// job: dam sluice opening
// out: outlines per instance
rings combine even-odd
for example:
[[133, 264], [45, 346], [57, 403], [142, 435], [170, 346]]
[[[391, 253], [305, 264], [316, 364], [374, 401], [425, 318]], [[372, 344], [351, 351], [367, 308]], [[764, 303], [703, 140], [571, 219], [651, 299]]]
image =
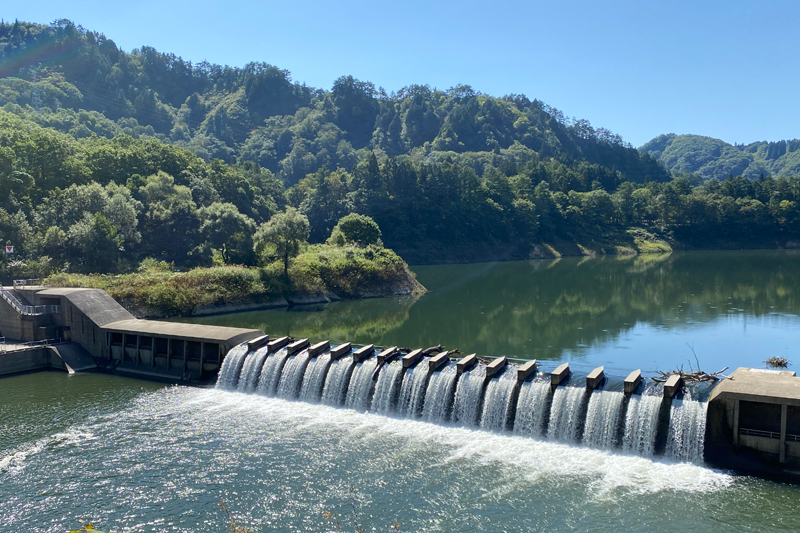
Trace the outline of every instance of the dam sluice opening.
[[348, 347], [322, 351], [307, 347], [292, 354], [284, 347], [271, 351], [265, 346], [250, 350], [246, 344], [233, 348], [223, 361], [216, 385], [219, 389], [342, 407], [366, 412], [533, 438], [539, 438], [648, 457], [663, 456], [674, 461], [703, 463], [707, 402], [692, 399], [664, 396], [662, 386], [640, 384], [633, 394], [602, 385], [589, 387], [576, 377], [557, 382], [547, 373], [523, 370], [530, 365], [485, 363], [474, 358], [466, 368], [442, 354], [407, 354], [377, 350], [368, 357], [360, 358]]

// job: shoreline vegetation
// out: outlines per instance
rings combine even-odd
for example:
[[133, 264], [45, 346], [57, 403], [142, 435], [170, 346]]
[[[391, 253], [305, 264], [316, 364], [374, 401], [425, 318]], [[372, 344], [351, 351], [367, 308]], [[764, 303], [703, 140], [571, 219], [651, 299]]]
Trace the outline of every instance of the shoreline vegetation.
[[290, 262], [288, 280], [284, 275], [282, 262], [276, 261], [261, 267], [250, 267], [242, 265], [226, 265], [196, 268], [185, 272], [175, 271], [169, 263], [147, 260], [137, 272], [119, 275], [60, 273], [47, 277], [43, 283], [52, 286], [98, 288], [104, 290], [137, 317], [160, 318], [179, 316], [194, 316], [353, 299], [419, 294], [426, 292], [402, 259], [390, 250], [374, 246], [364, 247], [350, 246], [310, 245]]

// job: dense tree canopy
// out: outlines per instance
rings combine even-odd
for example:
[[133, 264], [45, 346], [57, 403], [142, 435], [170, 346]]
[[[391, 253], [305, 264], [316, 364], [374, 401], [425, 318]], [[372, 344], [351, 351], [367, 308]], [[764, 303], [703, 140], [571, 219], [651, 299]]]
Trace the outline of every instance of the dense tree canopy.
[[[260, 62], [239, 68], [192, 62], [145, 47], [125, 53], [106, 37], [63, 20], [48, 25], [0, 22], [0, 239], [17, 247], [17, 259], [42, 268], [87, 271], [128, 271], [147, 257], [185, 267], [218, 263], [255, 264], [261, 255], [280, 256], [285, 267], [303, 242], [322, 243], [334, 233], [335, 242], [368, 245], [382, 241], [412, 261], [475, 260], [497, 257], [526, 257], [535, 244], [559, 241], [606, 242], [633, 229], [651, 232], [678, 245], [700, 246], [783, 245], [800, 239], [800, 182], [792, 162], [800, 147], [796, 141], [742, 148], [684, 136], [657, 138], [638, 152], [612, 133], [519, 94], [495, 98], [463, 85], [444, 90], [415, 84], [391, 94], [348, 75], [337, 79], [329, 92], [292, 82], [289, 72]], [[754, 179], [738, 176], [761, 160], [782, 162], [780, 177], [767, 166]]]

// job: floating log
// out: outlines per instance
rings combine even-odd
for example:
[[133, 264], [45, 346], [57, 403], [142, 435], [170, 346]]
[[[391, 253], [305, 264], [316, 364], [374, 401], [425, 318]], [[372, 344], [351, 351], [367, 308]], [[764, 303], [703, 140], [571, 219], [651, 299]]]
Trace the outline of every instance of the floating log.
[[248, 351], [254, 351], [261, 347], [265, 344], [269, 342], [269, 335], [264, 335], [248, 341], [247, 340]]
[[450, 361], [449, 352], [443, 352], [430, 358], [428, 362], [429, 366], [429, 371], [432, 372], [436, 370], [436, 369]]
[[508, 361], [506, 357], [504, 356], [496, 359], [486, 366], [486, 379], [488, 380], [497, 374], [499, 374], [506, 366]]
[[683, 382], [683, 378], [678, 374], [674, 374], [668, 378], [664, 385], [664, 397], [672, 398], [679, 391], [682, 386]]
[[564, 380], [570, 376], [571, 372], [569, 367], [569, 363], [564, 363], [557, 367], [551, 374], [551, 383], [553, 386], [557, 386], [561, 384]]
[[330, 351], [331, 355], [331, 361], [337, 360], [349, 353], [350, 353], [351, 349], [351, 343], [348, 343], [343, 344], [339, 345], [335, 348]]
[[635, 391], [642, 379], [641, 374], [641, 370], [635, 370], [628, 375], [624, 381], [624, 393], [629, 395]]
[[594, 369], [586, 378], [586, 389], [593, 390], [600, 386], [605, 378], [604, 373], [604, 367], [602, 366]]
[[374, 352], [374, 345], [370, 344], [363, 347], [353, 352], [353, 357], [355, 362], [358, 363], [363, 361], [370, 357]]
[[292, 355], [300, 351], [305, 348], [309, 345], [309, 339], [301, 339], [292, 343], [287, 346], [287, 351], [288, 355]]
[[423, 357], [423, 352], [421, 349], [417, 349], [402, 357], [402, 362], [403, 368], [408, 368], [421, 358]]
[[387, 362], [389, 362], [400, 354], [399, 350], [396, 346], [392, 346], [383, 350], [377, 355], [378, 365], [381, 365]]
[[268, 348], [268, 353], [273, 353], [279, 350], [285, 346], [289, 343], [290, 337], [286, 336], [271, 341], [267, 344]]
[[330, 341], [326, 340], [313, 345], [309, 349], [309, 357], [315, 357], [320, 354], [325, 352], [325, 351], [329, 350], [330, 346]]
[[537, 365], [537, 361], [535, 359], [525, 363], [517, 369], [517, 381], [522, 382], [528, 378], [530, 374], [535, 373]]
[[427, 348], [421, 351], [424, 356], [428, 356], [436, 354], [444, 351], [442, 344], [435, 346]]
[[460, 375], [474, 365], [478, 363], [477, 355], [473, 353], [462, 358], [457, 362], [457, 375], [461, 376]]

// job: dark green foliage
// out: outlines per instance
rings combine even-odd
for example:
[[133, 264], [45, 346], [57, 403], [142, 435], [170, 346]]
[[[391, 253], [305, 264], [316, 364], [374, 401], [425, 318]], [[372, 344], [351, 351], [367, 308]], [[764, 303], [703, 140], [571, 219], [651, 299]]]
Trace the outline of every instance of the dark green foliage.
[[380, 229], [373, 219], [367, 216], [352, 213], [340, 219], [334, 228], [328, 241], [329, 244], [340, 246], [350, 245], [350, 244], [363, 247], [371, 245], [382, 246]]

